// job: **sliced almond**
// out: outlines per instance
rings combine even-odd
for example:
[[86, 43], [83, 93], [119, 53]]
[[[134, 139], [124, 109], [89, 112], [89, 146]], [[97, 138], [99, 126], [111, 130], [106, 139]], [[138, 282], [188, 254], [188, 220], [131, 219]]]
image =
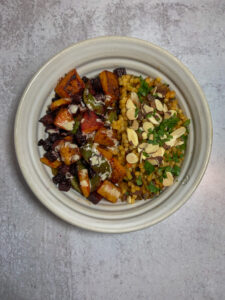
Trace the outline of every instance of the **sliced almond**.
[[166, 176], [168, 177], [164, 178], [163, 179], [163, 185], [166, 186], [171, 186], [173, 184], [174, 180], [173, 176], [171, 172], [166, 172]]
[[131, 108], [127, 110], [126, 115], [129, 120], [133, 120], [137, 119], [137, 116], [135, 116], [135, 109], [133, 108]]
[[167, 112], [165, 112], [164, 118], [167, 119], [171, 118], [173, 116], [177, 115], [177, 112], [174, 110], [170, 110]]
[[145, 132], [142, 133], [142, 138], [145, 139], [147, 139], [147, 133]]
[[140, 103], [139, 98], [137, 94], [138, 93], [132, 92], [131, 93], [130, 99], [134, 102], [132, 103], [136, 104], [139, 108], [140, 107]]
[[132, 124], [131, 128], [136, 131], [137, 129], [138, 131], [139, 125], [139, 124], [137, 120], [134, 120]]
[[141, 143], [139, 146], [139, 148], [143, 150], [144, 149], [150, 144], [147, 143]]
[[138, 138], [137, 133], [133, 130], [135, 129], [129, 128], [127, 128], [127, 133], [128, 141], [132, 143], [133, 145], [133, 146], [137, 147], [138, 143]]
[[150, 122], [144, 122], [143, 124], [143, 128], [146, 133], [148, 133], [149, 129], [153, 129], [152, 130], [154, 129], [154, 125]]
[[171, 135], [177, 138], [181, 137], [186, 131], [186, 128], [185, 127], [181, 127], [177, 129], [171, 133]]
[[155, 159], [148, 159], [148, 163], [149, 162], [153, 165], [158, 165], [159, 164], [157, 160]]
[[163, 157], [164, 153], [165, 153], [165, 149], [163, 147], [159, 147], [157, 151], [152, 154], [152, 157]]
[[166, 142], [165, 143], [167, 146], [172, 147], [175, 145], [176, 141], [176, 137], [173, 137], [173, 138]]
[[144, 113], [148, 114], [149, 113], [154, 111], [154, 110], [151, 106], [144, 104], [143, 109]]
[[130, 153], [126, 155], [126, 159], [128, 163], [133, 164], [138, 162], [138, 156], [134, 153], [130, 152], [132, 153]]
[[162, 102], [160, 100], [156, 99], [155, 101], [156, 109], [159, 111], [163, 111], [164, 110]]
[[158, 145], [148, 144], [145, 148], [146, 153], [152, 153], [156, 152], [159, 148], [159, 145], [157, 144]]
[[158, 92], [157, 94], [159, 98], [163, 98], [163, 95], [162, 94]]
[[165, 114], [168, 110], [167, 105], [165, 104], [163, 104], [163, 110]]
[[135, 105], [131, 99], [129, 98], [126, 103], [126, 108], [129, 109], [133, 108], [134, 110], [136, 108]]
[[162, 119], [162, 117], [157, 113], [155, 113], [155, 116], [151, 116], [147, 119], [149, 119], [149, 121], [155, 125], [159, 125], [161, 123]]
[[174, 147], [175, 146], [180, 146], [184, 144], [184, 141], [176, 140]]

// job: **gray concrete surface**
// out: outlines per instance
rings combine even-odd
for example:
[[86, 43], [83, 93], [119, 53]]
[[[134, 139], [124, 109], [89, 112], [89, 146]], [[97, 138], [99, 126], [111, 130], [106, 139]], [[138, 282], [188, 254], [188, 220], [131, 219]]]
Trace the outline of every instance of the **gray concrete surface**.
[[[0, 162], [0, 280], [0, 299], [14, 300], [49, 299], [149, 299], [157, 300], [171, 299], [224, 299], [225, 291], [225, 149], [225, 82], [224, 78], [225, 62], [225, 4], [223, 0], [188, 1], [172, 0], [164, 1], [124, 0], [72, 1], [34, 0], [0, 0], [0, 101], [1, 105], [0, 114]], [[78, 41], [101, 35], [124, 35], [142, 38], [157, 44], [170, 51], [189, 67], [200, 83], [208, 99], [212, 114], [214, 126], [214, 141], [211, 159], [205, 176], [197, 190], [185, 206], [168, 219], [151, 228], [136, 233], [108, 235], [88, 232], [64, 223], [45, 209], [32, 194], [23, 179], [16, 162], [13, 144], [13, 125], [15, 113], [22, 93], [32, 75], [51, 57], [64, 48]]]

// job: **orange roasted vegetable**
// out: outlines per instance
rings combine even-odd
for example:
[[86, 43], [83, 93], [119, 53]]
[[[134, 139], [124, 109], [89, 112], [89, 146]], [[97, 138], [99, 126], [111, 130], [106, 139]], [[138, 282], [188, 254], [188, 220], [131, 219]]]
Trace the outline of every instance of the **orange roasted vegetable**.
[[61, 162], [57, 160], [56, 160], [53, 162], [52, 162], [45, 157], [41, 157], [43, 158], [40, 158], [40, 161], [44, 164], [54, 169], [58, 168], [61, 164]]
[[59, 81], [55, 89], [56, 94], [63, 98], [71, 98], [77, 94], [81, 93], [83, 90], [85, 86], [84, 82], [83, 81], [80, 77], [75, 68], [69, 72], [62, 78]]
[[71, 99], [67, 98], [62, 98], [60, 99], [55, 101], [51, 103], [50, 108], [52, 111], [58, 108], [63, 105], [67, 105], [71, 103]]
[[119, 100], [119, 85], [117, 76], [113, 73], [105, 70], [106, 71], [102, 71], [99, 75], [101, 83], [103, 90], [106, 95], [110, 96], [110, 100], [105, 102], [106, 105], [109, 106], [114, 105], [112, 104], [116, 102], [115, 101]]
[[107, 200], [114, 203], [121, 197], [121, 192], [119, 188], [114, 185], [114, 184], [107, 180], [106, 179], [98, 189], [97, 192], [99, 194]]
[[81, 121], [81, 129], [84, 134], [90, 133], [98, 129], [103, 126], [103, 123], [93, 111], [88, 111], [86, 112], [85, 112], [83, 117]]
[[113, 155], [111, 151], [105, 149], [99, 146], [97, 146], [97, 150], [99, 151], [101, 155], [110, 161], [111, 160]]
[[88, 174], [88, 170], [84, 168], [84, 167], [81, 162], [77, 164], [78, 170], [78, 175], [80, 186], [80, 188], [83, 194], [86, 198], [89, 197], [91, 189], [90, 180]]
[[112, 172], [110, 180], [114, 183], [118, 183], [118, 182], [122, 181], [126, 174], [126, 170], [124, 166], [121, 165], [119, 161], [115, 158], [112, 158], [110, 161], [111, 166], [112, 168]]
[[59, 150], [62, 161], [67, 165], [69, 165], [78, 161], [81, 157], [80, 151], [77, 145], [75, 144], [73, 144], [67, 141], [63, 141], [63, 140], [58, 144], [60, 145]]
[[57, 114], [54, 120], [54, 125], [61, 128], [66, 130], [68, 131], [72, 131], [74, 123], [75, 123], [74, 119], [72, 115], [67, 108], [61, 108]]
[[105, 127], [101, 127], [97, 132], [94, 138], [94, 142], [100, 144], [100, 145], [109, 146], [114, 146], [116, 142], [115, 138], [115, 134], [114, 133], [111, 129], [106, 129]]

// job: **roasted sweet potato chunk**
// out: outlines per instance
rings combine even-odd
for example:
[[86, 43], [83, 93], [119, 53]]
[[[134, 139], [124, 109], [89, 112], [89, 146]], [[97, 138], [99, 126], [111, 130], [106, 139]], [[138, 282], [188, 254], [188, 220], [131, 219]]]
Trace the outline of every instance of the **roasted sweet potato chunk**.
[[81, 127], [82, 133], [86, 133], [84, 134], [90, 133], [98, 129], [103, 126], [103, 123], [94, 112], [90, 111], [86, 111], [88, 112], [85, 112], [82, 120], [81, 121]]
[[121, 192], [119, 188], [114, 185], [114, 184], [107, 180], [106, 179], [98, 189], [97, 192], [99, 194], [107, 200], [114, 203], [121, 197]]
[[85, 86], [84, 82], [83, 81], [80, 77], [75, 68], [69, 72], [62, 78], [59, 81], [55, 89], [56, 94], [63, 98], [71, 98], [77, 94], [81, 93], [83, 90]]
[[78, 175], [80, 186], [80, 188], [83, 194], [86, 198], [89, 197], [91, 189], [90, 182], [88, 174], [88, 170], [82, 167], [84, 166], [78, 166]]
[[80, 151], [77, 145], [66, 141], [60, 141], [60, 150], [59, 150], [62, 161], [67, 165], [71, 165], [73, 163], [78, 161], [81, 157]]
[[103, 90], [106, 95], [110, 96], [110, 100], [105, 102], [106, 105], [108, 106], [112, 106], [115, 101], [119, 100], [119, 85], [117, 76], [113, 73], [105, 70], [106, 71], [101, 72], [99, 76]]
[[40, 161], [44, 164], [54, 169], [58, 168], [61, 164], [61, 162], [57, 160], [56, 160], [53, 162], [52, 162], [48, 159], [46, 157], [42, 157], [41, 159], [40, 157]]
[[58, 127], [68, 131], [72, 131], [74, 123], [75, 123], [74, 119], [72, 115], [67, 108], [61, 108], [57, 114], [54, 120], [54, 125]]
[[97, 146], [97, 149], [103, 157], [107, 158], [106, 159], [110, 161], [111, 160], [113, 155], [111, 151], [109, 150], [107, 150], [99, 146]]
[[121, 181], [122, 181], [126, 174], [126, 170], [124, 166], [121, 165], [119, 161], [115, 158], [112, 158], [110, 161], [110, 162], [112, 169], [112, 174], [110, 179], [113, 183], [117, 183]]
[[111, 129], [107, 129], [104, 127], [103, 127], [99, 129], [98, 130], [95, 136], [94, 141], [96, 143], [101, 144], [99, 145], [110, 146], [114, 146], [116, 142], [114, 133]]
[[64, 105], [67, 105], [71, 103], [71, 99], [67, 98], [62, 98], [60, 99], [55, 101], [51, 103], [50, 108], [52, 111]]

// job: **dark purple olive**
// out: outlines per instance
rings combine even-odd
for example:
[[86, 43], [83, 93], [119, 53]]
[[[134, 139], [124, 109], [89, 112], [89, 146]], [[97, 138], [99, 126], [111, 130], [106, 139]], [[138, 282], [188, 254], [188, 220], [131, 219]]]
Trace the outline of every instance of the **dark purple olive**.
[[122, 77], [120, 76], [126, 75], [126, 69], [122, 67], [118, 68], [117, 68], [113, 70], [113, 73], [118, 77]]
[[49, 151], [45, 153], [44, 156], [45, 157], [49, 160], [49, 161], [54, 162], [58, 157], [57, 153], [54, 151]]
[[99, 77], [97, 77], [92, 79], [91, 80], [91, 85], [93, 90], [97, 93], [102, 92], [102, 87], [101, 82]]
[[58, 184], [58, 189], [61, 191], [69, 191], [70, 187], [71, 189], [71, 184], [70, 180], [66, 179], [62, 181]]
[[46, 114], [46, 115], [42, 117], [39, 121], [39, 122], [43, 123], [44, 127], [45, 126], [52, 124], [53, 124], [54, 120], [53, 116], [51, 115], [53, 114]]

